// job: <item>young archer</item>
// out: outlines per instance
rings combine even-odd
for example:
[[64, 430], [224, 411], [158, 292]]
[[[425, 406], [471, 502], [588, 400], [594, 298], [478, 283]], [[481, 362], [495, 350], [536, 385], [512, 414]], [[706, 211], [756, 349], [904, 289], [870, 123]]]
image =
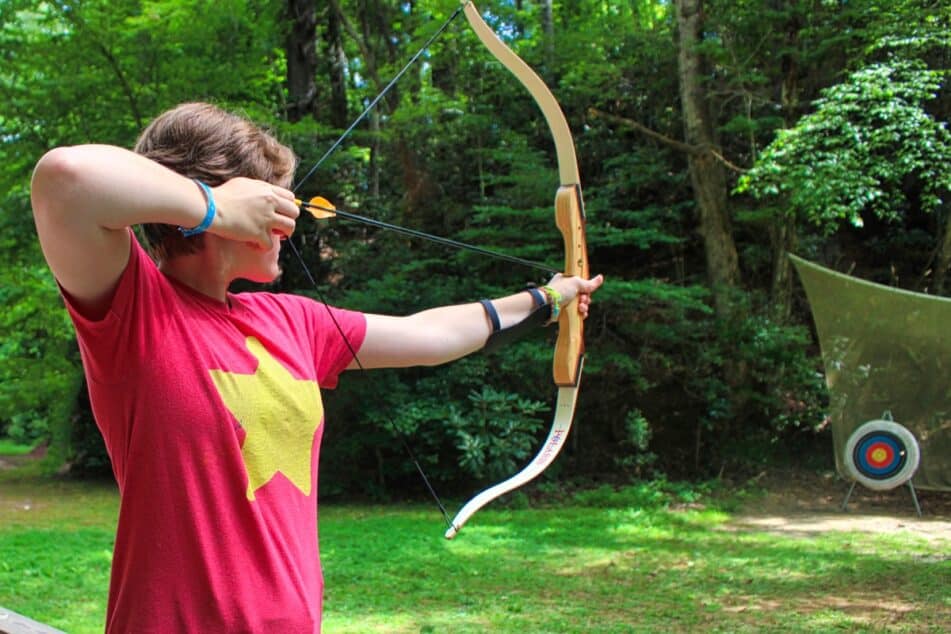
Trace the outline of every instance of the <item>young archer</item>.
[[[300, 210], [289, 188], [295, 163], [293, 152], [251, 122], [207, 104], [186, 104], [160, 115], [141, 135], [134, 152], [111, 146], [89, 145], [53, 149], [37, 163], [32, 184], [32, 204], [41, 247], [60, 288], [76, 330], [93, 410], [111, 459], [121, 498], [105, 628], [110, 632], [319, 632], [323, 586], [317, 534], [317, 465], [323, 429], [322, 388], [335, 388], [340, 372], [358, 366], [341, 332], [355, 349], [364, 368], [440, 365], [481, 349], [493, 330], [492, 311], [503, 330], [525, 320], [542, 302], [576, 303], [582, 318], [603, 278], [553, 277], [545, 292], [523, 292], [493, 300], [487, 310], [479, 303], [439, 307], [406, 316], [387, 316], [330, 308], [301, 296], [260, 292], [232, 294], [228, 287], [237, 278], [266, 283], [278, 277], [280, 240], [292, 236]], [[144, 225], [145, 249], [129, 228]]]

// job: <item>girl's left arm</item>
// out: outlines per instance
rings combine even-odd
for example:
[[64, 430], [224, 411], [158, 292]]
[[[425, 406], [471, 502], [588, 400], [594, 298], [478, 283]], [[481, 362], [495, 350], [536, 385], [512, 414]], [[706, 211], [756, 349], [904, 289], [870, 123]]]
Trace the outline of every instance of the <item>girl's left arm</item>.
[[[492, 321], [480, 302], [447, 306], [427, 310], [404, 317], [368, 314], [366, 336], [358, 354], [359, 362], [353, 361], [347, 369], [365, 368], [406, 367], [421, 365], [430, 366], [442, 364], [459, 358], [481, 349], [492, 332]], [[601, 274], [589, 280], [557, 275], [548, 283], [561, 297], [560, 304], [565, 305], [578, 297], [578, 310], [583, 318], [587, 316], [591, 295], [604, 283]], [[501, 330], [516, 325], [529, 316], [536, 307], [533, 297], [528, 291], [492, 300], [492, 304], [498, 315]]]

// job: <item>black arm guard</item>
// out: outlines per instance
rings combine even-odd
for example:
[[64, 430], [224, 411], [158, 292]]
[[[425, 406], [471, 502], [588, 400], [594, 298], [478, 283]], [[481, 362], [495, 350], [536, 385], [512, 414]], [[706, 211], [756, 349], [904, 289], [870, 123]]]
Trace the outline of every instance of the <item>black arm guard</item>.
[[551, 306], [546, 304], [537, 308], [522, 321], [505, 329], [501, 329], [492, 333], [487, 339], [483, 349], [486, 352], [492, 352], [514, 341], [523, 337], [536, 328], [547, 324], [551, 316]]

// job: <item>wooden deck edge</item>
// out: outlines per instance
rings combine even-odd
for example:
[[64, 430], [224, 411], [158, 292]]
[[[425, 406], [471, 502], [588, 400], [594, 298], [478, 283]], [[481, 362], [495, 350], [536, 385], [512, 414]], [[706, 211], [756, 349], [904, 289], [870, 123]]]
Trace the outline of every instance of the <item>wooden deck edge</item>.
[[0, 607], [0, 634], [65, 634], [63, 631], [33, 620], [26, 617], [1, 606]]

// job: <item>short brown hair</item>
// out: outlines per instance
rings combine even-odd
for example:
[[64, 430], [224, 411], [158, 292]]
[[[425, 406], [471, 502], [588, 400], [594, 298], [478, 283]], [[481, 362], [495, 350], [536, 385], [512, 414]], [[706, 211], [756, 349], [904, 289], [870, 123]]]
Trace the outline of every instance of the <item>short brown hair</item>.
[[[244, 177], [262, 180], [276, 185], [289, 186], [297, 160], [291, 149], [281, 144], [270, 134], [247, 119], [207, 103], [185, 103], [160, 115], [147, 126], [136, 143], [134, 151], [186, 177], [201, 180], [213, 188], [233, 178]], [[195, 253], [203, 247], [203, 235], [184, 238], [176, 226], [153, 223], [143, 225], [143, 231], [148, 248], [153, 256], [161, 260], [181, 254]]]

